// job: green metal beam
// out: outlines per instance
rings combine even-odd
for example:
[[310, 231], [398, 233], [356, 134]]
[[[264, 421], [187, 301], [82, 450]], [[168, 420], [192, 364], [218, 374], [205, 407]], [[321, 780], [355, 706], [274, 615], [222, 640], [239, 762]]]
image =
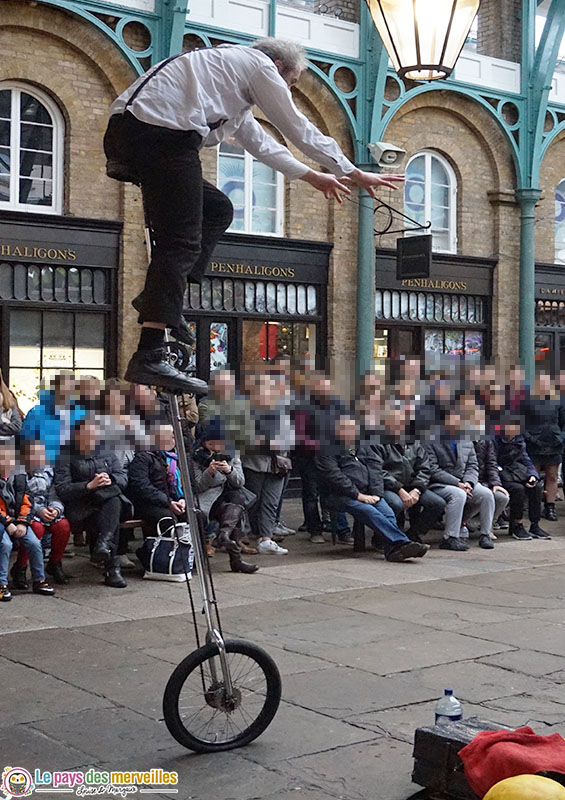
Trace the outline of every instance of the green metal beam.
[[181, 52], [185, 27], [188, 0], [155, 0], [155, 9], [159, 19], [159, 33], [152, 61], [156, 63], [170, 56]]

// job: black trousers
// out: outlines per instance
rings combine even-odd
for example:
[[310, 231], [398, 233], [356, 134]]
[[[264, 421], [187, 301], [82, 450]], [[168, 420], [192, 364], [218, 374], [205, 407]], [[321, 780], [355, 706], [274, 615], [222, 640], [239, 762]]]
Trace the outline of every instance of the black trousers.
[[85, 521], [84, 528], [87, 533], [91, 549], [94, 545], [98, 534], [104, 533], [113, 532], [114, 536], [112, 548], [116, 554], [118, 552], [119, 534], [119, 528], [122, 512], [122, 503], [119, 497], [112, 497], [104, 502], [101, 506], [92, 512]]
[[522, 520], [524, 512], [524, 506], [527, 500], [529, 520], [533, 523], [539, 523], [541, 516], [541, 510], [542, 488], [539, 484], [532, 488], [526, 488], [524, 484], [517, 482], [513, 482], [503, 481], [504, 488], [509, 492], [510, 498], [509, 505], [510, 521]]
[[131, 164], [140, 179], [145, 208], [153, 233], [153, 248], [142, 297], [141, 322], [161, 322], [170, 327], [177, 326], [182, 316], [183, 300], [188, 278], [199, 281], [209, 263], [214, 247], [233, 219], [233, 207], [228, 197], [211, 184], [203, 180], [199, 152], [202, 140], [197, 132], [170, 129], [141, 122], [127, 111], [122, 115], [111, 116], [104, 140], [104, 148], [108, 158]]

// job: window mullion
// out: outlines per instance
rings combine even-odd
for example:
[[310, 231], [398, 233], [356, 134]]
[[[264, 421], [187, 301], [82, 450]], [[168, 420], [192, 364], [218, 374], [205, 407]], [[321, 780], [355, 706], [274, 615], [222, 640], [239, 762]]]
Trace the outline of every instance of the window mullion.
[[244, 225], [246, 233], [252, 233], [252, 198], [253, 194], [252, 187], [252, 155], [245, 150], [244, 159], [244, 221], [245, 219]]
[[[425, 215], [426, 221], [432, 221], [431, 184], [431, 177], [432, 173], [431, 166], [431, 155], [426, 152], [424, 161], [425, 167]], [[430, 235], [433, 235], [433, 223], [430, 229]]]
[[20, 103], [20, 90], [13, 88], [12, 93], [11, 124], [10, 163], [10, 205], [14, 208], [18, 208], [19, 204], [19, 169], [20, 147], [20, 117], [19, 113]]

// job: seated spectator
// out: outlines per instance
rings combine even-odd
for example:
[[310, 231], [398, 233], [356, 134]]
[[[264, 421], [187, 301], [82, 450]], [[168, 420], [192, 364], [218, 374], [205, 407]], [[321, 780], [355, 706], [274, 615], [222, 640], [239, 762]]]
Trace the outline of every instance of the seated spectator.
[[318, 471], [320, 491], [329, 507], [337, 511], [348, 513], [384, 537], [384, 551], [386, 560], [393, 562], [424, 556], [429, 549], [429, 545], [411, 541], [398, 527], [394, 513], [383, 497], [384, 490], [382, 469], [378, 457], [369, 445], [358, 445], [359, 430], [354, 418], [343, 416], [335, 424], [334, 442], [324, 447], [315, 457], [315, 466]]
[[165, 425], [170, 424], [170, 419], [168, 415], [168, 408], [160, 399], [156, 392], [148, 386], [133, 383], [129, 385], [128, 411], [137, 415], [141, 420], [145, 427], [145, 431], [148, 435], [154, 427], [161, 424]]
[[[51, 538], [49, 559], [45, 571], [54, 579], [55, 583], [65, 585], [70, 584], [70, 578], [63, 569], [62, 560], [71, 533], [69, 522], [64, 515], [64, 506], [55, 493], [53, 468], [46, 466], [45, 451], [42, 442], [22, 442], [20, 453], [21, 461], [25, 468], [28, 480], [27, 485], [32, 507], [31, 528], [38, 539], [42, 540], [46, 532]], [[26, 547], [21, 545], [15, 562], [10, 573], [15, 587], [21, 589], [28, 589], [26, 573], [29, 560], [29, 554]]]
[[74, 401], [73, 394], [75, 387], [75, 381], [73, 376], [67, 373], [60, 373], [51, 378], [51, 389], [41, 391], [39, 395], [39, 403], [30, 410], [24, 420], [21, 431], [21, 440], [26, 441], [39, 441], [43, 442], [48, 465], [53, 466], [58, 458], [62, 448], [68, 444], [75, 424], [86, 416], [85, 409]]
[[288, 410], [278, 405], [279, 395], [277, 382], [267, 374], [261, 374], [248, 378], [251, 405], [256, 427], [256, 440], [262, 444], [246, 449], [242, 459], [246, 486], [258, 498], [250, 513], [250, 522], [253, 533], [258, 539], [258, 553], [265, 554], [286, 555], [288, 550], [279, 546], [274, 540], [277, 513], [285, 482], [285, 478], [291, 468], [291, 463], [286, 454], [294, 445], [294, 431]]
[[52, 596], [54, 592], [45, 579], [42, 545], [30, 526], [33, 514], [32, 501], [28, 491], [27, 478], [25, 474], [14, 475], [15, 463], [15, 451], [11, 442], [0, 443], [0, 601], [8, 602], [13, 598], [8, 586], [8, 574], [9, 562], [14, 543], [26, 547], [29, 554], [33, 584], [31, 589], [34, 593], [46, 596]]
[[20, 410], [15, 396], [10, 390], [4, 381], [0, 369], [0, 401], [1, 405], [0, 426], [0, 443], [12, 440], [20, 431], [22, 424], [23, 416]]
[[131, 504], [123, 493], [127, 486], [127, 473], [114, 452], [98, 450], [99, 432], [92, 418], [85, 418], [77, 423], [72, 433], [70, 444], [57, 463], [54, 477], [55, 489], [64, 506], [71, 528], [82, 527], [88, 532], [92, 557], [103, 560], [105, 567], [105, 585], [115, 588], [124, 588], [128, 585], [121, 574], [118, 550], [120, 521], [129, 517], [131, 512]]
[[[484, 486], [490, 489], [494, 495], [495, 507], [493, 521], [493, 528], [498, 528], [502, 527], [497, 522], [509, 503], [509, 495], [507, 490], [503, 486], [500, 477], [500, 472], [498, 466], [496, 452], [493, 439], [489, 437], [484, 437], [474, 441], [474, 446], [477, 457], [479, 472], [479, 482]], [[473, 515], [467, 514], [467, 523], [470, 523], [472, 518], [478, 516], [478, 508]], [[500, 428], [500, 419], [497, 427]]]
[[137, 452], [129, 465], [127, 493], [134, 505], [136, 517], [142, 520], [143, 537], [154, 536], [157, 532], [157, 525], [160, 520], [167, 519], [172, 524], [175, 516], [184, 519], [186, 506], [181, 484], [172, 426], [164, 424], [154, 428], [151, 434], [152, 445], [150, 450]]
[[[500, 479], [510, 498], [510, 535], [516, 540], [528, 540], [534, 538], [551, 538], [547, 532], [540, 528], [542, 491], [538, 473], [528, 453], [525, 441], [521, 433], [521, 418], [517, 416], [508, 416], [503, 421], [501, 434], [493, 440], [497, 462], [500, 467]], [[530, 532], [526, 531], [523, 522], [524, 506], [527, 501], [530, 524]]]
[[545, 472], [545, 492], [544, 515], [547, 520], [556, 521], [555, 501], [558, 487], [558, 470], [563, 454], [563, 436], [565, 429], [565, 409], [561, 404], [560, 396], [554, 389], [550, 375], [542, 373], [536, 376], [535, 388], [523, 405], [524, 421], [524, 437], [529, 454], [539, 474]]
[[386, 414], [384, 422], [385, 432], [380, 444], [372, 446], [379, 459], [383, 473], [384, 498], [395, 513], [399, 527], [403, 528], [407, 511], [410, 522], [410, 527], [406, 534], [412, 541], [421, 542], [421, 538], [437, 523], [444, 513], [446, 503], [441, 497], [428, 489], [430, 474], [429, 456], [423, 445], [419, 441], [406, 442], [406, 417], [404, 409], [393, 409]]
[[230, 448], [226, 441], [226, 434], [221, 419], [211, 416], [203, 429], [193, 457], [194, 477], [194, 489], [200, 511], [206, 516], [206, 521], [214, 520], [219, 524], [215, 540], [215, 547], [222, 547], [228, 552], [231, 571], [250, 574], [258, 571], [258, 566], [242, 560], [239, 540], [241, 536], [241, 521], [246, 508], [253, 499], [253, 494], [242, 491], [245, 481], [240, 458], [236, 455], [232, 456], [225, 451]]
[[490, 535], [493, 520], [495, 505], [493, 493], [479, 482], [479, 468], [473, 442], [462, 435], [464, 424], [459, 411], [448, 411], [443, 418], [443, 435], [441, 440], [435, 440], [425, 443], [429, 456], [431, 473], [429, 488], [446, 501], [445, 525], [444, 538], [440, 545], [441, 549], [456, 551], [465, 551], [470, 548], [465, 540], [468, 536], [468, 530], [463, 525], [464, 513], [473, 514], [478, 507], [480, 517], [479, 546], [484, 549], [492, 549], [493, 545]]

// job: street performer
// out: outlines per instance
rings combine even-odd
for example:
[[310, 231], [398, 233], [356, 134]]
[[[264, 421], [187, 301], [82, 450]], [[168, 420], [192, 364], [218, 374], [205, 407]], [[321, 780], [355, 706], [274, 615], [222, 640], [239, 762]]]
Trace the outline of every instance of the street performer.
[[[375, 186], [394, 187], [403, 177], [389, 174], [385, 178], [358, 169], [347, 159], [335, 141], [318, 130], [294, 105], [290, 88], [296, 84], [307, 65], [304, 49], [296, 43], [268, 37], [248, 46], [223, 45], [180, 54], [158, 64], [139, 78], [114, 101], [104, 142], [109, 177], [140, 184], [153, 239], [153, 249], [143, 292], [132, 301], [142, 325], [140, 343], [128, 366], [125, 377], [129, 382], [159, 385], [172, 391], [202, 393], [203, 382], [182, 374], [165, 360], [164, 332], [167, 327], [178, 341], [193, 345], [193, 336], [182, 316], [183, 300], [188, 280], [200, 281], [217, 243], [232, 221], [233, 207], [228, 197], [202, 177], [199, 149], [214, 146], [231, 136], [257, 159], [291, 179], [302, 179], [339, 203], [353, 184], [373, 194]], [[288, 149], [271, 137], [253, 116], [251, 109], [256, 104], [283, 136], [330, 173], [314, 171], [297, 160]]]

